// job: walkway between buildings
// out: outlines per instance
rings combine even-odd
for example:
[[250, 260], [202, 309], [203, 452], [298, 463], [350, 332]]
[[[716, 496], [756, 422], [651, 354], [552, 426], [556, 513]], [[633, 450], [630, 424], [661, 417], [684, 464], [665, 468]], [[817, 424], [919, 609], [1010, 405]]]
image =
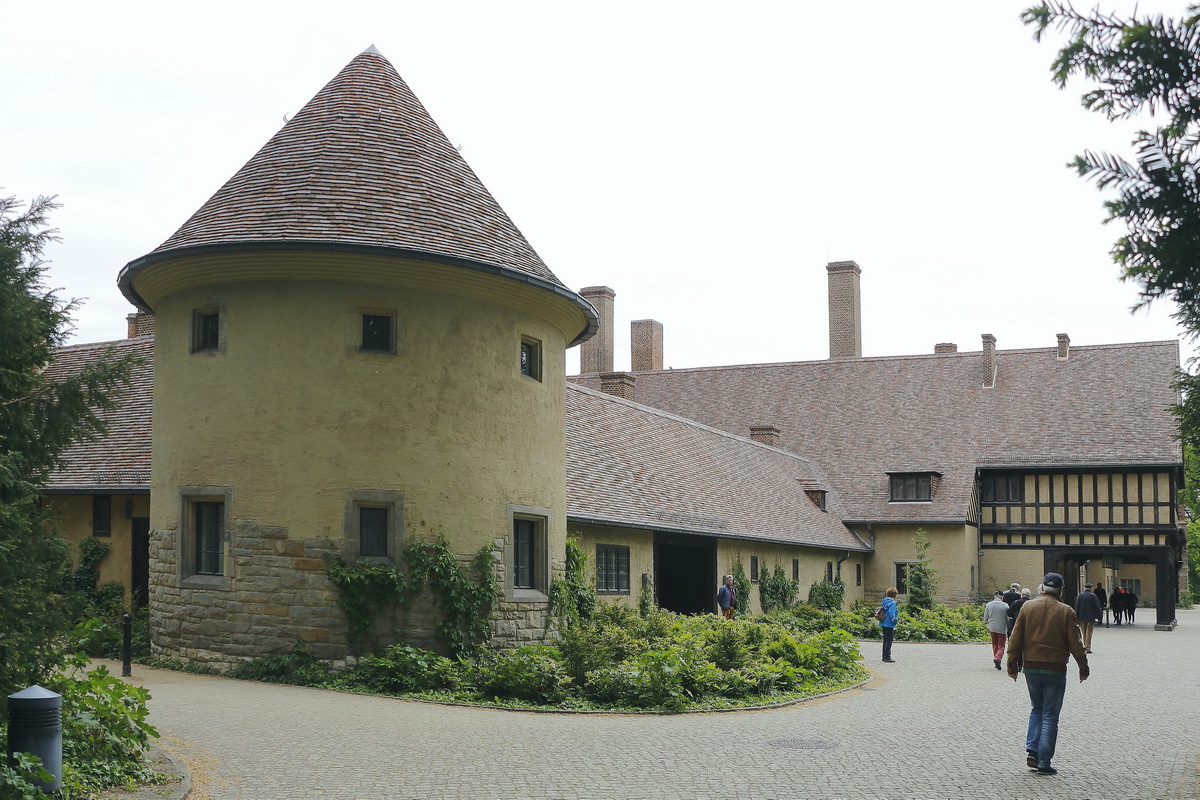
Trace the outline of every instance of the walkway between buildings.
[[1053, 778], [1028, 772], [1022, 743], [1029, 709], [1023, 678], [1016, 684], [995, 670], [988, 645], [895, 645], [896, 664], [880, 664], [878, 643], [863, 643], [864, 656], [877, 678], [864, 688], [782, 709], [712, 714], [634, 716], [530, 713], [454, 707], [135, 668], [133, 680], [152, 690], [151, 720], [163, 734], [165, 746], [191, 766], [196, 783], [195, 800], [247, 800], [461, 798], [789, 798], [809, 800], [1074, 798], [1136, 800], [1191, 800], [1197, 796], [1197, 759], [1200, 754], [1200, 610], [1179, 611], [1180, 628], [1156, 633], [1149, 622], [1096, 630], [1091, 679], [1080, 685], [1072, 664]]

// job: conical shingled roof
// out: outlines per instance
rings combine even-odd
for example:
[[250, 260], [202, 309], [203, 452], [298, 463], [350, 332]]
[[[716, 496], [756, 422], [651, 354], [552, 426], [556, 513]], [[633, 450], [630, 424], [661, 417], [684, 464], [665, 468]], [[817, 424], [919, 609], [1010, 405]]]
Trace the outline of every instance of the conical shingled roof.
[[376, 247], [427, 254], [455, 264], [461, 260], [503, 272], [511, 270], [564, 289], [386, 59], [373, 46], [355, 58], [171, 237], [149, 255], [126, 266], [122, 286], [141, 268], [166, 259], [186, 248], [221, 246], [253, 247], [255, 243], [308, 243]]

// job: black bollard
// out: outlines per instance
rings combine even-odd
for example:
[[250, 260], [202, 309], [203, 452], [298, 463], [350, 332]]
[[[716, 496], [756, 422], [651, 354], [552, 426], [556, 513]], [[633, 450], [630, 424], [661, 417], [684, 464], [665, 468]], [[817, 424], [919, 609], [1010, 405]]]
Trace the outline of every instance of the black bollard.
[[52, 792], [62, 788], [62, 731], [61, 716], [62, 696], [43, 687], [36, 685], [8, 696], [9, 719], [8, 724], [8, 758], [10, 766], [14, 764], [13, 754], [26, 752], [39, 757], [42, 765], [53, 777], [50, 783], [34, 782], [46, 792]]
[[129, 613], [123, 615], [122, 673], [123, 678], [131, 676], [132, 640], [132, 617]]

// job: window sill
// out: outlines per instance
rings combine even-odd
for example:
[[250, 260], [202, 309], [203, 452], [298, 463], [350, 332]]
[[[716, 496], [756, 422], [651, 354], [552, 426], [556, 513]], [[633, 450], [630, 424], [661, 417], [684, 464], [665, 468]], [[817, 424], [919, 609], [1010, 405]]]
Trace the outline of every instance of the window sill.
[[912, 500], [908, 501], [894, 500], [890, 500], [889, 505], [930, 505], [933, 500]]
[[228, 591], [232, 589], [232, 580], [231, 576], [215, 575], [197, 575], [181, 576], [177, 582], [177, 588], [184, 588]]
[[548, 596], [540, 591], [535, 589], [521, 588], [513, 588], [511, 599], [514, 602], [533, 602], [542, 603], [548, 601]]

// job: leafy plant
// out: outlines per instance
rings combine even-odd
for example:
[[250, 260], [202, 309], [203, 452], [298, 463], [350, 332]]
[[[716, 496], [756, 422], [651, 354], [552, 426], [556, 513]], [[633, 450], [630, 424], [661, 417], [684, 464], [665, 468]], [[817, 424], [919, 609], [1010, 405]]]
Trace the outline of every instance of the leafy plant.
[[597, 602], [597, 594], [594, 580], [590, 579], [587, 568], [588, 560], [577, 539], [568, 538], [566, 544], [565, 572], [562, 578], [554, 578], [551, 583], [549, 597], [551, 613], [546, 616], [546, 627], [550, 626], [552, 620], [556, 620], [561, 631], [586, 622], [592, 618]]
[[561, 701], [569, 695], [573, 681], [563, 663], [556, 647], [548, 645], [530, 645], [499, 653], [489, 653], [480, 658], [472, 673], [472, 678], [480, 692], [485, 696], [507, 697], [553, 704]]
[[844, 600], [845, 592], [845, 585], [839, 574], [832, 580], [822, 580], [814, 583], [810, 588], [808, 601], [810, 605], [827, 610], [834, 611], [841, 608]]
[[407, 645], [392, 645], [380, 656], [363, 656], [355, 666], [338, 674], [332, 683], [338, 687], [387, 694], [418, 693], [436, 690], [452, 690], [457, 688], [461, 680], [459, 664], [455, 661], [425, 650]]
[[928, 554], [930, 543], [923, 529], [918, 528], [914, 538], [914, 545], [916, 552], [916, 561], [907, 566], [908, 598], [904, 608], [911, 612], [918, 609], [932, 609], [937, 588], [937, 572], [932, 568]]
[[301, 641], [297, 641], [290, 649], [275, 652], [235, 665], [227, 671], [226, 676], [234, 678], [266, 682], [307, 686], [322, 685], [330, 676], [330, 670], [327, 664], [309, 652]]
[[737, 603], [735, 610], [735, 617], [748, 617], [750, 613], [750, 600], [752, 585], [746, 574], [739, 555], [731, 565], [729, 572], [733, 577], [735, 596]]
[[760, 576], [759, 584], [760, 604], [762, 613], [768, 614], [777, 609], [786, 609], [794, 603], [799, 589], [799, 582], [789, 579], [781, 565], [775, 564], [773, 571], [764, 568]]

